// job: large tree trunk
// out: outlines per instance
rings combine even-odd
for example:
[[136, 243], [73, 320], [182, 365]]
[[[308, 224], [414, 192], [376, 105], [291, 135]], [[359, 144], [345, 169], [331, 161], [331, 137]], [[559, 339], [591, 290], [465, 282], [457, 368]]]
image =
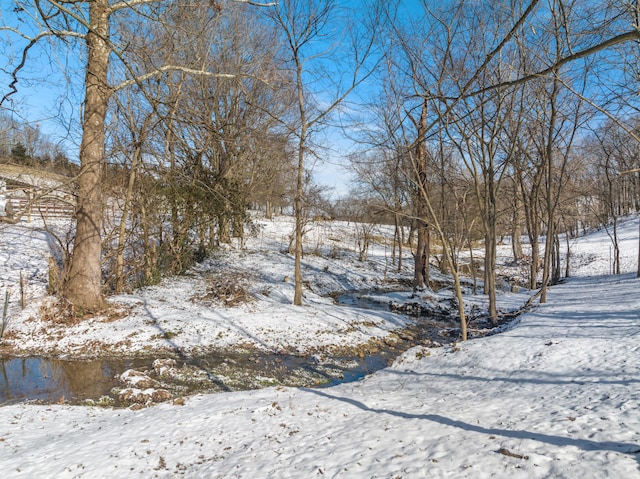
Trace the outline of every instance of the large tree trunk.
[[271, 200], [266, 200], [265, 211], [265, 219], [267, 219], [271, 220], [273, 216], [273, 208]]
[[78, 191], [76, 216], [77, 230], [70, 264], [67, 273], [63, 294], [66, 299], [72, 303], [77, 313], [104, 308], [102, 293], [101, 255], [102, 199], [102, 174], [104, 166], [105, 128], [105, 120], [110, 90], [107, 83], [107, 74], [110, 50], [107, 43], [110, 8], [108, 0], [95, 0], [90, 2], [89, 11], [91, 26], [86, 35], [88, 54], [85, 84], [86, 94], [84, 106], [83, 134], [80, 149], [81, 172], [78, 181]]

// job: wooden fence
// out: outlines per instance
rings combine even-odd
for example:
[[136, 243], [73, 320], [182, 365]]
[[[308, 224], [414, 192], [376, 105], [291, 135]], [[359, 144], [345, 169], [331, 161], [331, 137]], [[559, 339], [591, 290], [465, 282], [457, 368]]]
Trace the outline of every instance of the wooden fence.
[[34, 201], [30, 201], [24, 197], [9, 197], [7, 202], [11, 204], [11, 209], [14, 215], [19, 215], [26, 216], [29, 221], [33, 217], [42, 217], [46, 219], [57, 218], [69, 218], [73, 216], [75, 212], [74, 206], [68, 202], [54, 198], [45, 198]]

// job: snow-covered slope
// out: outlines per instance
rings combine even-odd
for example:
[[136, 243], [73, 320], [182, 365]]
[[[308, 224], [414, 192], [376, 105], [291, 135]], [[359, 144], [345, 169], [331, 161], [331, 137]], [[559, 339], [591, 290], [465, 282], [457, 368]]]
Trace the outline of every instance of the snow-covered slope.
[[493, 477], [526, 478], [628, 478], [639, 477], [640, 439], [639, 338], [640, 332], [638, 281], [630, 276], [575, 280], [553, 289], [548, 304], [523, 317], [518, 326], [505, 333], [435, 350], [413, 348], [392, 366], [356, 383], [315, 390], [271, 388], [258, 391], [189, 397], [184, 405], [165, 404], [140, 411], [102, 409], [82, 407], [17, 405], [0, 408], [0, 467], [4, 477], [137, 477], [268, 478], [333, 477], [356, 478]]
[[[597, 264], [609, 257], [605, 234], [576, 242], [575, 255], [585, 261], [578, 271], [592, 276], [575, 277], [550, 290], [547, 303], [522, 316], [515, 326], [504, 333], [437, 349], [412, 348], [391, 366], [357, 382], [324, 389], [270, 388], [254, 391], [192, 396], [176, 404], [168, 403], [138, 411], [89, 407], [13, 405], [0, 408], [0, 469], [3, 477], [112, 477], [269, 478], [332, 477], [355, 478], [493, 477], [518, 478], [640, 478], [640, 294], [640, 282], [630, 270], [621, 276], [596, 276], [587, 263]], [[622, 245], [627, 258], [637, 254], [636, 220], [624, 224], [630, 233]], [[284, 308], [280, 319], [294, 329], [305, 322], [296, 319], [296, 310]]]

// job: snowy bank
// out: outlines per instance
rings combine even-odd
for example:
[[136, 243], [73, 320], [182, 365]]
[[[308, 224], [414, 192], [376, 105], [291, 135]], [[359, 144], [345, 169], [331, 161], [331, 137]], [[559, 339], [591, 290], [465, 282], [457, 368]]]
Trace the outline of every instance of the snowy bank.
[[0, 408], [0, 469], [5, 477], [204, 477], [208, 478], [255, 477], [302, 477], [389, 478], [456, 477], [565, 478], [639, 477], [640, 439], [640, 357], [639, 280], [630, 276], [574, 279], [551, 290], [548, 303], [522, 317], [517, 326], [502, 334], [439, 349], [413, 348], [391, 366], [359, 382], [326, 389], [269, 388], [264, 390], [188, 397], [184, 405], [166, 404], [138, 411], [79, 407], [14, 405]]
[[[202, 355], [210, 351], [249, 350], [280, 354], [308, 355], [318, 352], [353, 350], [393, 339], [393, 332], [406, 328], [412, 321], [404, 316], [381, 310], [371, 311], [337, 305], [330, 295], [348, 291], [391, 291], [410, 288], [407, 282], [412, 276], [410, 252], [405, 251], [404, 265], [399, 271], [391, 255], [393, 228], [386, 226], [379, 226], [378, 242], [372, 242], [366, 262], [360, 261], [354, 248], [356, 227], [346, 222], [320, 222], [310, 226], [306, 237], [307, 251], [302, 262], [304, 307], [293, 306], [294, 284], [292, 280], [295, 258], [286, 251], [293, 224], [290, 217], [280, 217], [271, 221], [256, 219], [257, 233], [246, 239], [243, 245], [224, 246], [210, 258], [180, 276], [165, 279], [159, 284], [108, 298], [113, 308], [105, 314], [67, 321], [46, 297], [51, 238], [34, 223], [3, 226], [0, 236], [0, 259], [6, 255], [4, 265], [0, 261], [0, 294], [5, 287], [11, 290], [11, 305], [8, 325], [0, 345], [0, 357], [39, 355], [72, 359], [172, 354], [177, 355]], [[517, 309], [525, 302], [527, 295], [506, 295], [499, 298], [504, 309]], [[430, 302], [443, 304], [449, 310], [452, 292], [444, 291], [424, 295]], [[26, 309], [20, 310], [19, 280], [20, 270], [26, 279]], [[486, 302], [486, 297], [469, 298], [469, 304]], [[410, 291], [402, 297], [409, 302]]]

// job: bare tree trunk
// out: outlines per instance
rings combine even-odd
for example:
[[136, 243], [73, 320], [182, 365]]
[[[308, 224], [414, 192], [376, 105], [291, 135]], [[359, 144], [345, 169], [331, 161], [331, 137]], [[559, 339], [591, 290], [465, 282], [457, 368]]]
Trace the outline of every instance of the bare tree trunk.
[[425, 203], [428, 189], [427, 182], [427, 158], [426, 143], [427, 121], [427, 100], [423, 99], [422, 108], [419, 122], [417, 126], [417, 135], [414, 171], [415, 169], [415, 180], [418, 184], [417, 211], [417, 246], [415, 256], [415, 260], [413, 286], [414, 291], [424, 289], [429, 287], [428, 280], [428, 268], [429, 248], [428, 225], [425, 219], [427, 213], [427, 209]]
[[244, 232], [244, 219], [242, 215], [236, 212], [233, 217], [233, 222], [232, 226], [233, 230], [233, 238], [239, 238], [242, 244], [244, 244], [245, 237]]
[[513, 181], [516, 189], [514, 197], [515, 204], [513, 212], [512, 239], [512, 250], [515, 264], [517, 264], [523, 259], [523, 254], [521, 238], [522, 234], [522, 203], [520, 190], [519, 192], [519, 181]]
[[557, 232], [559, 226], [555, 226], [556, 233], [554, 237], [553, 248], [553, 260], [552, 277], [551, 284], [554, 285], [560, 283], [561, 272], [561, 264], [560, 243], [559, 236]]
[[265, 219], [267, 219], [271, 220], [273, 216], [272, 210], [273, 208], [271, 200], [266, 200], [265, 211]]
[[485, 282], [484, 293], [489, 297], [489, 306], [488, 311], [491, 321], [494, 326], [498, 326], [497, 305], [496, 276], [497, 246], [496, 217], [496, 205], [495, 196], [496, 190], [493, 178], [493, 165], [491, 160], [490, 170], [492, 173], [488, 175], [488, 183], [486, 191], [486, 196], [485, 243]]
[[567, 234], [565, 235], [566, 245], [566, 256], [565, 273], [565, 277], [568, 278], [570, 277], [570, 271], [571, 253], [569, 235]]
[[497, 308], [496, 279], [495, 269], [496, 261], [496, 250], [495, 227], [495, 223], [491, 224], [490, 221], [488, 234], [485, 237], [485, 282], [484, 293], [488, 296], [489, 302], [488, 314], [494, 327], [498, 325]]
[[396, 263], [396, 246], [398, 243], [399, 238], [399, 234], [398, 223], [399, 225], [398, 212], [394, 213], [394, 239], [392, 245], [392, 253], [391, 251], [392, 264], [395, 265]]
[[[305, 136], [306, 124], [303, 120], [302, 131], [299, 144], [297, 177], [295, 201], [294, 200], [295, 220], [295, 265], [294, 270], [295, 288], [293, 304], [298, 306], [302, 305], [302, 284], [301, 261], [303, 250], [302, 242], [303, 240], [303, 185]], [[301, 89], [299, 94], [302, 95]]]
[[[399, 233], [398, 260], [398, 272], [402, 271], [403, 258], [402, 260], [403, 250], [403, 244], [405, 241], [405, 235], [404, 228], [401, 222], [399, 224]], [[640, 271], [640, 266], [639, 269]]]
[[475, 266], [475, 261], [474, 257], [472, 240], [471, 240], [470, 231], [467, 237], [467, 241], [469, 250], [470, 258], [470, 273], [472, 274], [473, 286], [473, 294], [476, 295], [477, 293], [477, 272]]
[[621, 275], [620, 260], [620, 250], [618, 234], [617, 227], [617, 215], [613, 215], [613, 244], [614, 248], [613, 269], [613, 273], [617, 275]]
[[545, 242], [545, 246], [542, 283], [541, 288], [540, 303], [546, 303], [546, 295], [548, 287], [550, 276], [550, 263], [552, 246], [553, 230], [552, 223], [549, 223], [546, 237]]
[[[539, 234], [539, 224], [537, 218], [538, 216], [536, 204], [532, 204], [528, 209], [526, 207], [527, 217], [527, 227], [531, 250], [531, 260], [529, 278], [529, 289], [537, 289], [538, 280], [538, 276], [540, 261]], [[531, 201], [537, 202], [537, 192], [535, 196], [531, 195]]]
[[431, 288], [430, 281], [430, 261], [429, 259], [431, 255], [430, 253], [431, 249], [430, 250], [431, 244], [431, 237], [429, 225], [427, 225], [425, 232], [425, 239], [426, 243], [425, 248], [425, 267], [424, 274], [425, 284], [427, 288]]
[[126, 230], [126, 226], [131, 206], [132, 199], [137, 170], [141, 161], [141, 145], [137, 145], [136, 149], [133, 156], [126, 194], [119, 226], [118, 241], [116, 260], [116, 279], [115, 292], [122, 292], [124, 288], [124, 254]]
[[636, 277], [639, 278], [640, 278], [640, 210], [638, 213], [638, 225], [639, 223], [638, 230], [638, 237], [639, 241], [638, 254], [637, 271], [637, 273]]
[[540, 250], [538, 240], [538, 235], [536, 234], [531, 236], [535, 239], [531, 244], [531, 253], [530, 278], [530, 289], [536, 289], [538, 284], [538, 277], [540, 261]]
[[550, 101], [550, 118], [548, 127], [546, 151], [545, 153], [546, 169], [545, 195], [547, 220], [547, 228], [545, 245], [542, 287], [540, 298], [540, 303], [546, 303], [547, 290], [549, 285], [552, 248], [552, 243], [555, 235], [554, 220], [554, 214], [555, 210], [553, 198], [553, 168], [554, 164], [553, 160], [554, 150], [554, 135], [557, 117], [557, 107], [556, 103], [559, 87], [559, 80], [554, 78]]
[[415, 255], [414, 274], [413, 287], [414, 291], [421, 290], [428, 288], [428, 275], [427, 271], [428, 267], [428, 254], [427, 225], [423, 220], [418, 219], [417, 238], [417, 246]]
[[77, 227], [72, 256], [63, 291], [63, 296], [73, 304], [76, 312], [102, 309], [105, 305], [102, 293], [101, 253], [102, 201], [102, 176], [104, 165], [105, 123], [107, 104], [110, 92], [107, 82], [107, 77], [110, 49], [108, 44], [110, 7], [108, 0], [95, 0], [89, 4], [90, 27], [86, 35], [86, 41], [88, 53], [85, 84], [86, 92], [84, 108], [83, 134], [80, 149], [81, 172], [78, 181], [78, 200], [76, 216]]
[[231, 244], [231, 227], [229, 217], [225, 207], [225, 210], [218, 215], [218, 242], [221, 244]]
[[[326, 40], [336, 32], [329, 32], [336, 27], [333, 17], [336, 12], [337, 4], [331, 0], [302, 1], [282, 0], [273, 5], [270, 16], [283, 35], [296, 70], [293, 84], [296, 94], [296, 106], [298, 117], [292, 129], [298, 139], [298, 154], [296, 188], [294, 203], [295, 225], [295, 280], [294, 305], [302, 305], [302, 283], [301, 260], [303, 252], [302, 242], [304, 233], [303, 203], [304, 197], [304, 160], [307, 152], [309, 136], [314, 125], [323, 123], [365, 77], [360, 74], [366, 64], [364, 61], [371, 53], [373, 34], [369, 34], [352, 43], [348, 52], [355, 62], [349, 74], [351, 81], [344, 85], [339, 82], [329, 105], [314, 111], [309, 109], [309, 99], [313, 94], [313, 84], [320, 78], [329, 78], [325, 75], [335, 75], [335, 71], [328, 72], [323, 68], [312, 68], [318, 61], [327, 58], [332, 49], [319, 54], [317, 48], [309, 46], [317, 41], [322, 42], [320, 49], [324, 50], [330, 42]], [[307, 83], [307, 73], [315, 80]], [[369, 38], [369, 43], [361, 41]], [[309, 48], [309, 55], [305, 54]]]

